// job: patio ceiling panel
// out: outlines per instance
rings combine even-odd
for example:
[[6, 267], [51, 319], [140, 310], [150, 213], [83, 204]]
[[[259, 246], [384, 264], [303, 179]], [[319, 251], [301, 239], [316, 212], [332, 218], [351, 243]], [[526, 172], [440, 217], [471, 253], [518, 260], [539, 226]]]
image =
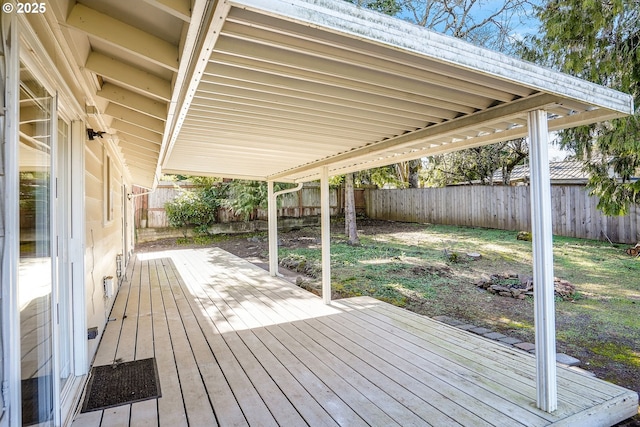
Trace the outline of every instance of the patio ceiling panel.
[[629, 96], [450, 38], [387, 16], [360, 9], [341, 0], [234, 0], [218, 3], [211, 22], [209, 43], [200, 50], [200, 61], [162, 154], [161, 165], [165, 171], [208, 175], [284, 181], [318, 180], [321, 166], [328, 166], [331, 174], [339, 174], [526, 136], [528, 110], [547, 109], [550, 131], [628, 114], [634, 109]]
[[84, 72], [89, 126], [106, 133], [105, 140], [110, 139], [122, 155], [134, 184], [151, 188], [157, 183], [162, 142], [179, 97], [179, 90], [183, 81], [189, 77], [192, 55], [201, 39], [202, 24], [210, 14], [211, 2], [204, 0], [62, 0], [57, 21], [71, 51], [75, 51], [77, 67]]

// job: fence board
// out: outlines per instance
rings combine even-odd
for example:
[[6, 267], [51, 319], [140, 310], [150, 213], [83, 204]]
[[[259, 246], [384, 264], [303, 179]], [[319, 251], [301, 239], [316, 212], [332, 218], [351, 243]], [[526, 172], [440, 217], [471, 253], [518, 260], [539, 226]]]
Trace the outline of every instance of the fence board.
[[[365, 193], [366, 203], [366, 213], [369, 218], [398, 221], [419, 222], [512, 230], [530, 230], [531, 219], [529, 186], [459, 186], [442, 188], [389, 190], [390, 189], [367, 189]], [[553, 185], [551, 189], [553, 230], [556, 235], [602, 240], [610, 239], [615, 242], [633, 244], [640, 240], [640, 208], [636, 205], [631, 206], [629, 214], [621, 217], [607, 217], [597, 210], [598, 198], [589, 196], [585, 187], [572, 185]]]
[[[358, 189], [357, 208], [364, 211], [369, 218], [409, 222], [418, 222], [514, 230], [531, 230], [531, 215], [529, 186], [459, 186], [455, 187], [420, 189]], [[590, 196], [584, 186], [572, 185], [553, 185], [551, 189], [553, 230], [556, 235], [604, 240], [608, 238], [614, 242], [634, 244], [640, 240], [640, 207], [632, 205], [628, 215], [623, 217], [605, 217], [596, 207], [599, 199]], [[305, 186], [301, 191], [282, 196], [278, 215], [292, 217], [317, 216], [320, 209], [320, 189], [315, 186]], [[167, 187], [160, 187], [152, 194], [137, 198], [136, 226], [141, 208], [148, 209], [149, 227], [167, 227], [167, 222], [163, 204], [177, 195], [177, 190], [171, 185]], [[338, 195], [338, 189], [331, 189], [330, 203], [333, 216], [342, 213], [342, 207], [338, 205], [344, 198]], [[240, 220], [227, 211], [220, 211], [221, 222], [231, 222]], [[266, 211], [258, 210], [257, 219], [266, 219]]]

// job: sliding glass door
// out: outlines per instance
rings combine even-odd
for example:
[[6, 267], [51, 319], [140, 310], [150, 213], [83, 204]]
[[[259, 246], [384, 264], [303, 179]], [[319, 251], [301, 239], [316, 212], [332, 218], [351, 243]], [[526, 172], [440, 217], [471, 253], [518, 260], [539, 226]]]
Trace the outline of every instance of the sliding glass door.
[[54, 121], [55, 115], [53, 99], [28, 71], [22, 67], [20, 89], [19, 173], [20, 209], [20, 256], [18, 280], [18, 295], [20, 315], [22, 416], [23, 425], [52, 425], [54, 416], [54, 382], [53, 335], [54, 279], [57, 274], [55, 255], [57, 250], [52, 228], [54, 211], [53, 198], [54, 181], [52, 166]]

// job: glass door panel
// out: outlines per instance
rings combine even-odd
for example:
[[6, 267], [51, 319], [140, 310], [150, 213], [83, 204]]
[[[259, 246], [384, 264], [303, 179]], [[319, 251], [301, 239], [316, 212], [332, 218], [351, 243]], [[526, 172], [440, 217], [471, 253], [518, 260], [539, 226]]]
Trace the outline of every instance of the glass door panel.
[[52, 205], [52, 98], [23, 66], [21, 70], [20, 101], [19, 175], [20, 207], [20, 257], [18, 281], [18, 294], [20, 314], [21, 348], [22, 425], [51, 425], [53, 418], [53, 353], [52, 296], [54, 269], [51, 233]]
[[57, 236], [58, 251], [57, 255], [58, 273], [57, 289], [58, 325], [60, 393], [64, 395], [66, 385], [72, 373], [72, 314], [71, 291], [72, 287], [70, 271], [70, 263], [68, 243], [71, 237], [70, 208], [71, 163], [70, 158], [70, 125], [62, 119], [58, 119], [57, 133], [58, 135], [57, 142], [58, 160], [56, 169], [57, 181], [56, 206], [58, 227]]

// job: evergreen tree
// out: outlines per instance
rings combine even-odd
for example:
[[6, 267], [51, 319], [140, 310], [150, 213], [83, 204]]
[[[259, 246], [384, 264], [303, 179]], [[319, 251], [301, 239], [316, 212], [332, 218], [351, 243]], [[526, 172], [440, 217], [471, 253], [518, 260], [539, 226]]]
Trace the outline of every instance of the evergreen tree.
[[608, 122], [566, 130], [561, 133], [562, 146], [573, 150], [590, 174], [588, 186], [593, 194], [600, 197], [598, 208], [608, 215], [624, 215], [632, 203], [640, 203], [640, 180], [633, 180], [640, 175], [640, 74], [640, 2], [633, 0], [594, 1], [590, 0], [551, 0], [538, 10], [538, 16], [542, 24], [541, 36], [533, 38], [528, 54], [529, 58], [577, 76], [633, 95], [636, 107], [635, 115]]

